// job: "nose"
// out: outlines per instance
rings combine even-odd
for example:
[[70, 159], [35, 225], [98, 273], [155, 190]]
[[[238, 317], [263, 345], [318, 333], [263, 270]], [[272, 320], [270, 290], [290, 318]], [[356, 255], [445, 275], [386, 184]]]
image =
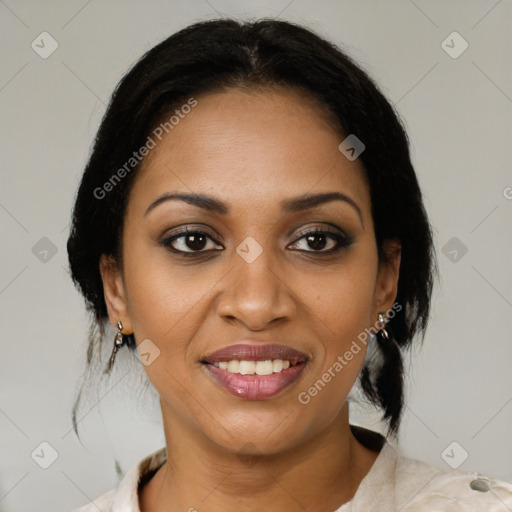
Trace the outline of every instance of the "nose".
[[234, 252], [231, 270], [223, 281], [224, 287], [218, 298], [217, 309], [219, 316], [228, 321], [239, 321], [251, 330], [263, 330], [280, 321], [290, 320], [296, 314], [296, 305], [291, 288], [291, 283], [287, 283], [284, 274], [272, 263], [269, 251], [264, 250], [256, 260], [249, 263]]

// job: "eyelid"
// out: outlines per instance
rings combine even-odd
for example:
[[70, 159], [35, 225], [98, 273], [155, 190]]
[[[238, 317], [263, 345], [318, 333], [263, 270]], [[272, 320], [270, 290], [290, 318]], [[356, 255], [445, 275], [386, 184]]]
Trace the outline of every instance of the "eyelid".
[[[179, 235], [185, 235], [188, 233], [193, 233], [198, 232], [203, 233], [209, 236], [212, 240], [216, 241], [215, 238], [217, 238], [222, 241], [225, 242], [224, 238], [216, 231], [209, 227], [198, 224], [186, 224], [175, 227], [170, 229], [166, 229], [163, 234], [158, 238], [161, 240], [166, 240], [172, 237]], [[214, 234], [211, 233], [213, 230]]]
[[295, 235], [302, 235], [307, 234], [311, 232], [325, 232], [334, 234], [342, 236], [349, 238], [348, 234], [340, 228], [330, 223], [318, 223], [319, 225], [309, 226], [301, 229], [296, 232], [291, 232]]
[[[213, 238], [216, 237], [225, 243], [224, 237], [215, 231], [215, 235], [211, 235], [208, 231], [209, 227], [204, 227], [200, 224], [185, 224], [171, 229], [172, 230], [166, 230], [159, 238], [162, 240], [166, 240], [177, 235], [190, 233], [191, 232], [201, 232]], [[346, 238], [354, 238], [336, 225], [326, 222], [324, 222], [322, 226], [309, 226], [297, 231], [292, 230], [288, 235], [289, 238], [293, 235], [300, 238], [300, 236], [314, 232], [326, 232], [342, 236]]]

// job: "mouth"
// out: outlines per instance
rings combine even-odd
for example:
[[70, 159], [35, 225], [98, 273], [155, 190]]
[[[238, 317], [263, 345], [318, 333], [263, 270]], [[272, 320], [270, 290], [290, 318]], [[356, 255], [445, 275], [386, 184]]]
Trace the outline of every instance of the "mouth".
[[233, 395], [250, 400], [261, 400], [271, 398], [292, 385], [297, 379], [309, 361], [308, 356], [304, 353], [283, 345], [273, 344], [246, 344], [240, 343], [219, 350], [205, 357], [201, 362], [208, 373], [220, 386]]

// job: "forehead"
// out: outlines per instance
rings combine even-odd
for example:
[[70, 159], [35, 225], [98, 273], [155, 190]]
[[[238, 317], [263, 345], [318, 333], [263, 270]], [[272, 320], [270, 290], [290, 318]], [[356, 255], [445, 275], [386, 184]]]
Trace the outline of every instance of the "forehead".
[[360, 160], [350, 161], [337, 149], [345, 135], [335, 128], [322, 107], [296, 90], [289, 88], [244, 91], [236, 89], [196, 97], [197, 105], [181, 116], [176, 124], [158, 140], [144, 161], [137, 176], [130, 201], [141, 207], [146, 206], [159, 195], [171, 191], [200, 192], [220, 197], [229, 204], [256, 205], [266, 206], [270, 203], [278, 203], [282, 198], [336, 190], [348, 195], [363, 207], [369, 200], [369, 193]]

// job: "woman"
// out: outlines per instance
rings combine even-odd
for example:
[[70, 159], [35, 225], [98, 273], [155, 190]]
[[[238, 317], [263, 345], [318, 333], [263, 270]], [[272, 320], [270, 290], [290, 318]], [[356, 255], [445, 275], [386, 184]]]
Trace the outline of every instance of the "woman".
[[110, 371], [123, 344], [138, 354], [151, 383], [159, 393], [166, 445], [132, 467], [116, 488], [78, 510], [85, 511], [306, 510], [315, 512], [512, 510], [512, 484], [475, 472], [443, 471], [399, 454], [382, 435], [350, 424], [347, 396], [357, 382], [368, 399], [382, 409], [390, 438], [397, 435], [403, 406], [402, 352], [426, 329], [436, 265], [431, 229], [409, 153], [406, 135], [396, 114], [369, 77], [336, 47], [300, 25], [269, 19], [246, 23], [223, 19], [190, 25], [149, 51], [122, 79], [107, 109], [77, 195], [68, 249], [72, 278], [83, 294], [101, 334], [99, 341], [91, 334], [89, 353], [102, 341], [106, 319], [118, 330], [106, 372]]

